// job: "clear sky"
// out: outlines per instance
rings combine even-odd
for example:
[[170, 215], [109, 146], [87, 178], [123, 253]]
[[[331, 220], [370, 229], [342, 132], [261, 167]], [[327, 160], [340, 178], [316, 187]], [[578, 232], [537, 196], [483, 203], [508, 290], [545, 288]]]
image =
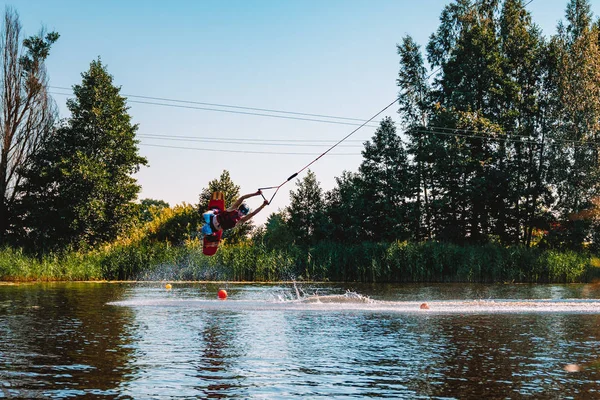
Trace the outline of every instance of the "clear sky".
[[[122, 94], [367, 119], [389, 104], [398, 93], [396, 82], [399, 64], [396, 46], [405, 35], [410, 35], [424, 48], [431, 33], [436, 30], [446, 0], [275, 0], [268, 1], [136, 0], [12, 0], [7, 3], [18, 11], [26, 35], [36, 34], [42, 26], [60, 33], [61, 37], [52, 49], [47, 65], [51, 87], [68, 87], [77, 84], [93, 59], [100, 57], [107, 66]], [[262, 187], [278, 185], [353, 130], [356, 126], [136, 103], [130, 103], [130, 114], [139, 126], [140, 152], [150, 162], [136, 176], [142, 187], [140, 197], [165, 200], [171, 204], [196, 203], [201, 189], [227, 169], [244, 194]], [[311, 166], [324, 190], [334, 188], [336, 178], [345, 170], [356, 171], [361, 160], [361, 143], [372, 136], [375, 128], [365, 126], [340, 146]], [[533, 0], [527, 7], [546, 36], [554, 34], [559, 20], [563, 19], [568, 0]], [[263, 223], [269, 214], [289, 204], [289, 191], [296, 188], [295, 180], [283, 186], [272, 205], [255, 218], [257, 223]], [[161, 140], [144, 135], [159, 135], [222, 139], [238, 139], [238, 143], [212, 143], [205, 141]], [[62, 117], [67, 117], [66, 95], [55, 96]], [[267, 140], [272, 145], [240, 144], [239, 139]], [[593, 0], [591, 5], [595, 16], [600, 15], [600, 1]], [[395, 105], [384, 114], [398, 120]], [[195, 107], [222, 108], [162, 101], [169, 104]], [[255, 199], [249, 206], [257, 207], [261, 200]], [[295, 140], [299, 142], [273, 142], [276, 140]], [[51, 89], [55, 93], [67, 93], [63, 90]], [[170, 146], [180, 148], [154, 147], [149, 145]], [[137, 101], [153, 101], [130, 97]]]

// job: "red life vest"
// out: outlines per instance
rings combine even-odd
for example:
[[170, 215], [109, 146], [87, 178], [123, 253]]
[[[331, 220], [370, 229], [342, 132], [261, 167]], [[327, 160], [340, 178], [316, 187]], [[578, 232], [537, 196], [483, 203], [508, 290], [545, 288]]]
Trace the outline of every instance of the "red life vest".
[[218, 222], [222, 229], [232, 229], [239, 221], [243, 216], [236, 210], [231, 211], [224, 211], [220, 213], [216, 216]]

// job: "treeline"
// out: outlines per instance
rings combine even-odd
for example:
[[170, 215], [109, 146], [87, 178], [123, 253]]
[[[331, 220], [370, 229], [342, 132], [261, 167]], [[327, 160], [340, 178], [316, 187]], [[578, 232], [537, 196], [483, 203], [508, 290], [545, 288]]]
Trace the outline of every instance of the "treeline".
[[[599, 199], [600, 91], [600, 18], [594, 21], [588, 0], [572, 0], [567, 3], [565, 21], [560, 23], [556, 34], [546, 39], [533, 21], [522, 0], [478, 1], [458, 0], [444, 7], [437, 31], [432, 34], [425, 50], [430, 70], [426, 68], [420, 47], [407, 35], [398, 46], [400, 65], [398, 78], [401, 124], [398, 128], [389, 117], [384, 119], [371, 139], [364, 144], [363, 159], [357, 172], [344, 172], [331, 191], [323, 192], [315, 175], [309, 171], [290, 194], [290, 207], [270, 216], [264, 229], [257, 231], [254, 240], [271, 249], [303, 248], [307, 269], [313, 260], [330, 257], [340, 263], [347, 257], [369, 263], [353, 251], [374, 242], [387, 248], [395, 243], [432, 243], [431, 252], [445, 249], [449, 252], [434, 263], [428, 255], [420, 254], [423, 279], [445, 280], [452, 276], [483, 281], [491, 278], [526, 281], [547, 281], [552, 273], [539, 273], [539, 260], [547, 260], [544, 268], [569, 270], [583, 279], [580, 261], [565, 255], [572, 251], [590, 254], [600, 251]], [[479, 265], [479, 259], [491, 263], [465, 277], [465, 269], [443, 266], [449, 258], [459, 265]], [[392, 268], [378, 252], [373, 259], [380, 277]], [[531, 263], [528, 268], [511, 261], [514, 254]], [[485, 250], [456, 252], [451, 245]], [[492, 261], [485, 254], [500, 255], [501, 262]], [[405, 271], [410, 279], [415, 279], [414, 270]], [[332, 276], [333, 266], [324, 275]]]
[[357, 172], [344, 172], [331, 192], [323, 193], [314, 175], [307, 174], [292, 194], [289, 208], [270, 219], [264, 240], [271, 241], [272, 231], [284, 223], [295, 243], [310, 246], [325, 240], [344, 243], [434, 240], [459, 244], [481, 244], [490, 243], [580, 250], [585, 247], [597, 251], [600, 247], [600, 226], [596, 218], [600, 180], [599, 150], [600, 140], [600, 20], [594, 21], [588, 0], [570, 0], [567, 5], [565, 21], [560, 23], [556, 35], [543, 37], [522, 0], [480, 1], [456, 0], [443, 9], [438, 29], [431, 36], [425, 52], [431, 71], [426, 68], [420, 47], [407, 35], [397, 47], [400, 60], [398, 80], [402, 126], [396, 127], [390, 118], [385, 118], [362, 152], [363, 159]]
[[[532, 20], [523, 0], [454, 0], [442, 10], [439, 26], [423, 49], [408, 35], [397, 45], [400, 126], [385, 117], [362, 151], [362, 160], [356, 172], [344, 171], [331, 191], [323, 191], [314, 173], [308, 170], [290, 193], [290, 206], [270, 215], [265, 226], [255, 228], [248, 223], [226, 232], [224, 244], [214, 258], [198, 257], [200, 215], [213, 191], [223, 191], [229, 205], [241, 194], [226, 170], [201, 191], [197, 205], [170, 206], [162, 201], [147, 199], [134, 203], [140, 188], [131, 175], [147, 161], [138, 155], [135, 131], [125, 102], [100, 59], [92, 62], [68, 103], [72, 117], [59, 122], [48, 89], [43, 63], [59, 34], [41, 34], [19, 42], [17, 14], [7, 9], [2, 46], [24, 50], [3, 52], [4, 73], [15, 86], [4, 85], [3, 110], [2, 130], [5, 134], [0, 161], [0, 194], [4, 199], [0, 213], [0, 237], [3, 243], [23, 251], [6, 250], [6, 258], [36, 255], [42, 265], [64, 265], [50, 260], [54, 253], [90, 260], [86, 278], [125, 279], [145, 277], [165, 266], [180, 272], [179, 279], [215, 275], [228, 279], [284, 279], [291, 278], [376, 281], [473, 281], [566, 282], [591, 279], [595, 253], [600, 250], [600, 225], [598, 221], [600, 118], [600, 19], [594, 20], [589, 0], [568, 0], [564, 19], [554, 34], [546, 38]], [[0, 254], [0, 277], [20, 275], [4, 263]]]

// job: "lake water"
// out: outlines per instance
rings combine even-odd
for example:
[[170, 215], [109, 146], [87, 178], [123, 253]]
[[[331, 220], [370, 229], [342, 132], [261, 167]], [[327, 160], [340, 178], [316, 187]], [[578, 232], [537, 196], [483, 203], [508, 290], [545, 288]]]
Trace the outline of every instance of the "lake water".
[[[168, 291], [164, 282], [142, 283], [71, 283], [0, 285], [0, 398], [114, 398], [131, 399], [212, 398], [272, 399], [299, 398], [600, 398], [600, 300], [600, 288], [593, 285], [432, 285], [234, 284], [174, 283]], [[217, 300], [217, 290], [227, 289], [228, 300]], [[427, 303], [430, 309], [420, 309], [421, 303]]]

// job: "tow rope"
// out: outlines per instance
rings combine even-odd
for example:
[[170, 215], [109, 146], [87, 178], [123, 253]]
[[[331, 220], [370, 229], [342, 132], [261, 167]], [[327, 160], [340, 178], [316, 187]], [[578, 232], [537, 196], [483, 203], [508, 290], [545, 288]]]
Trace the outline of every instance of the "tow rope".
[[[309, 163], [293, 174], [280, 184], [276, 186], [272, 186], [260, 188], [259, 189], [264, 200], [270, 204], [277, 193], [281, 187], [294, 178], [332, 150], [333, 149], [367, 124], [370, 122], [397, 102], [400, 98], [395, 98], [392, 102], [370, 118], [332, 146]], [[269, 200], [262, 194], [262, 190], [268, 190], [271, 189], [275, 189], [274, 193]]]

